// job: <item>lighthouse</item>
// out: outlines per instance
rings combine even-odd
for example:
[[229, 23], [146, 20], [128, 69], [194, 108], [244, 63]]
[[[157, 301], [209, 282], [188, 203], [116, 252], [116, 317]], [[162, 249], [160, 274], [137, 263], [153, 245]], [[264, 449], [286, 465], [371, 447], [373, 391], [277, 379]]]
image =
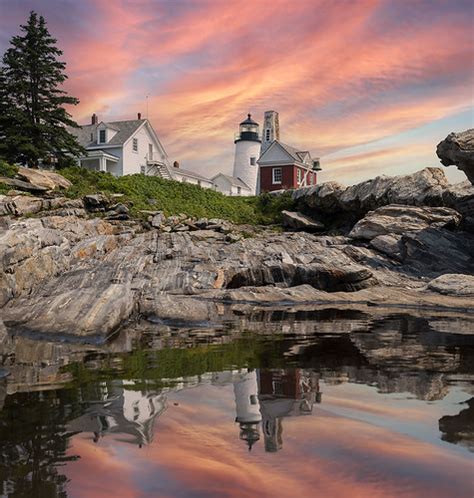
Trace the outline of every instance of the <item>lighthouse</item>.
[[259, 424], [262, 418], [260, 412], [260, 406], [258, 398], [258, 384], [257, 371], [250, 369], [246, 372], [242, 372], [236, 376], [233, 384], [236, 408], [236, 417], [235, 421], [239, 423], [240, 427], [240, 439], [246, 442], [250, 451], [255, 442], [260, 439], [259, 428]]
[[247, 119], [241, 122], [239, 126], [239, 132], [236, 136], [234, 141], [235, 145], [235, 154], [233, 172], [233, 177], [238, 178], [244, 182], [250, 189], [255, 196], [257, 190], [258, 170], [257, 160], [260, 154], [261, 141], [259, 135], [259, 124], [252, 119], [249, 113]]

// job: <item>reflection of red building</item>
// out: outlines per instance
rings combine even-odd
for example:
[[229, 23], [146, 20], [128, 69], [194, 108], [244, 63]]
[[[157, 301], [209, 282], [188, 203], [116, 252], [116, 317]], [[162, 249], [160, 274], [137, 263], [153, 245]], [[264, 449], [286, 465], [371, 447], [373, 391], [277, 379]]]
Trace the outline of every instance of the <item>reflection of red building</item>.
[[282, 438], [282, 421], [284, 417], [305, 415], [311, 413], [314, 403], [321, 401], [321, 394], [319, 390], [319, 378], [317, 374], [300, 369], [284, 369], [282, 370], [260, 370], [259, 375], [259, 395], [260, 409], [262, 416], [262, 427], [266, 451], [275, 452], [281, 449], [283, 443]]

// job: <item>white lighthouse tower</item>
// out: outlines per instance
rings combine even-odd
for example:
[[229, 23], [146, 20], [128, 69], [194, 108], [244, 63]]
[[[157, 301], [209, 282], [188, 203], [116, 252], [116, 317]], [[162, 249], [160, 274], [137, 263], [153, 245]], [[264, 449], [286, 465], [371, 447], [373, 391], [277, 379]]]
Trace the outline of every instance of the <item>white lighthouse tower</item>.
[[240, 426], [240, 438], [246, 442], [250, 451], [255, 442], [260, 439], [259, 428], [259, 424], [262, 419], [260, 411], [260, 406], [258, 396], [258, 385], [257, 372], [251, 369], [246, 372], [239, 373], [235, 378], [234, 383], [234, 391], [236, 407], [236, 421]]
[[233, 177], [241, 179], [250, 189], [255, 196], [257, 190], [258, 168], [257, 161], [260, 155], [260, 151], [261, 141], [259, 135], [259, 125], [251, 117], [249, 113], [247, 119], [240, 123], [239, 128], [239, 132], [236, 136], [234, 141], [235, 145], [235, 155], [233, 171]]

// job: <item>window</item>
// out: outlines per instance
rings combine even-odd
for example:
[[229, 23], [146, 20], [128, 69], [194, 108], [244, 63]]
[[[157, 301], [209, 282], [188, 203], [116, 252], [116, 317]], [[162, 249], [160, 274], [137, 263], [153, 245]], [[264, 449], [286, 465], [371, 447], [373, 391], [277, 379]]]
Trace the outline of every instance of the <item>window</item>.
[[301, 169], [297, 169], [297, 183], [300, 184], [302, 180], [302, 173]]
[[282, 182], [282, 169], [280, 168], [273, 168], [272, 171], [272, 183], [275, 184], [281, 184]]
[[250, 163], [252, 166], [256, 165], [256, 157], [251, 157], [250, 159]]
[[133, 139], [133, 150], [134, 152], [138, 152], [138, 139], [134, 138]]
[[103, 130], [99, 130], [99, 143], [106, 143], [106, 131], [104, 128]]
[[251, 395], [250, 396], [250, 404], [252, 405], [256, 405], [258, 402], [257, 396], [253, 394]]
[[237, 194], [240, 195], [241, 195], [241, 187], [237, 187]]
[[141, 168], [141, 174], [146, 174], [146, 169], [144, 165], [141, 165], [140, 170]]
[[153, 145], [151, 144], [149, 144], [149, 148], [148, 157], [149, 160], [153, 160]]
[[91, 133], [90, 137], [90, 141], [93, 142], [93, 133]]
[[197, 183], [198, 186], [201, 186], [201, 180], [198, 180]]
[[265, 140], [268, 141], [270, 140], [270, 129], [266, 129], [265, 134]]

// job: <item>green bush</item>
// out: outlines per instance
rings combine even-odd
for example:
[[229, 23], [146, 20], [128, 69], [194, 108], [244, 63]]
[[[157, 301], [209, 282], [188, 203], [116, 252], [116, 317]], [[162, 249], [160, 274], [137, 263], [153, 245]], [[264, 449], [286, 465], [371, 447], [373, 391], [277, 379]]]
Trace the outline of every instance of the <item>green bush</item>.
[[230, 197], [209, 189], [204, 189], [199, 186], [156, 177], [137, 174], [120, 177], [115, 177], [109, 173], [99, 172], [77, 167], [61, 169], [61, 174], [72, 182], [73, 186], [67, 191], [67, 195], [73, 198], [81, 197], [88, 194], [101, 193], [108, 195], [113, 194], [124, 194], [123, 201], [130, 203], [132, 216], [143, 217], [142, 210], [162, 210], [167, 215], [171, 215], [183, 213], [189, 216], [226, 219], [241, 224], [272, 224], [280, 222], [281, 209], [290, 209], [293, 203], [290, 194], [284, 194], [280, 196], [265, 195], [253, 197]]
[[16, 175], [18, 171], [18, 167], [10, 164], [5, 161], [1, 159], [0, 160], [0, 176], [12, 178]]

